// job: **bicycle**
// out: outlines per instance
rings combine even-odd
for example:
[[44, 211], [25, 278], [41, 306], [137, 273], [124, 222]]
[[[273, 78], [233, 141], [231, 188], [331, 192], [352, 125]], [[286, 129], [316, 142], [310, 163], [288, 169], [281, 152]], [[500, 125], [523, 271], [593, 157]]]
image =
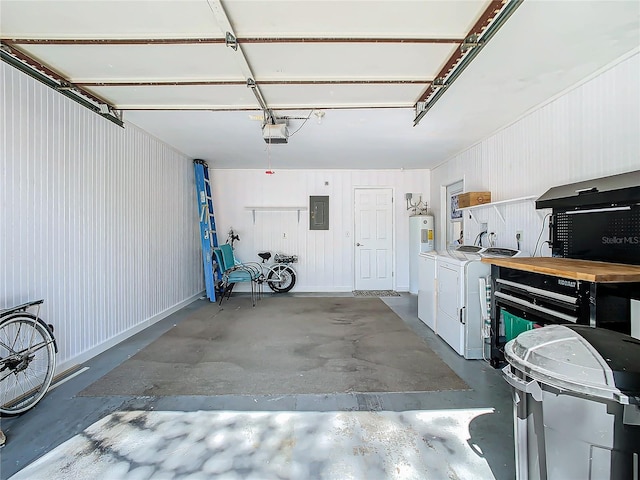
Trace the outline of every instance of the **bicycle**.
[[[0, 415], [18, 415], [32, 408], [45, 396], [52, 382], [55, 370], [57, 346], [53, 333], [53, 326], [44, 322], [39, 315], [40, 307], [45, 300], [38, 300], [6, 309], [0, 310]], [[37, 307], [35, 314], [26, 310]]]
[[[295, 285], [297, 277], [296, 273], [291, 264], [298, 262], [298, 257], [295, 255], [275, 254], [273, 264], [265, 265], [267, 261], [272, 257], [271, 252], [261, 252], [257, 254], [263, 261], [258, 264], [262, 270], [263, 274], [263, 280], [274, 293], [285, 293], [290, 291]], [[265, 274], [266, 267], [266, 276]]]
[[[278, 293], [284, 293], [288, 292], [295, 286], [297, 275], [291, 264], [297, 263], [298, 259], [297, 255], [275, 254], [273, 264], [265, 264], [270, 260], [272, 256], [271, 252], [259, 252], [258, 255], [263, 261], [259, 263], [251, 263], [247, 265], [257, 265], [261, 271], [259, 283], [266, 283], [273, 292]], [[228, 233], [227, 243], [230, 244], [233, 250], [235, 242], [241, 240], [232, 227]]]

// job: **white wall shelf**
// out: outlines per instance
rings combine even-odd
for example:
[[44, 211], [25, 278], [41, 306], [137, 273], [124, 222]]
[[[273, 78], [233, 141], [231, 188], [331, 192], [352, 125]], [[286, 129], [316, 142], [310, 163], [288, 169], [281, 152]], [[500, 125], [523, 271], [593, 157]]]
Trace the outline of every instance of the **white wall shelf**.
[[255, 225], [256, 217], [256, 212], [262, 211], [263, 212], [274, 212], [293, 211], [297, 211], [298, 217], [298, 223], [300, 223], [300, 211], [307, 211], [309, 207], [303, 206], [249, 206], [244, 208], [247, 210], [252, 211], [253, 218], [253, 222]]
[[504, 213], [500, 211], [500, 208], [508, 204], [511, 204], [525, 202], [531, 202], [535, 206], [535, 200], [539, 197], [536, 195], [534, 196], [529, 196], [493, 202], [477, 205], [466, 207], [459, 208], [459, 210], [465, 211], [469, 211], [469, 214], [476, 224], [479, 224], [473, 213], [474, 210], [486, 208], [493, 208], [497, 215], [502, 220], [503, 224], [506, 224]]

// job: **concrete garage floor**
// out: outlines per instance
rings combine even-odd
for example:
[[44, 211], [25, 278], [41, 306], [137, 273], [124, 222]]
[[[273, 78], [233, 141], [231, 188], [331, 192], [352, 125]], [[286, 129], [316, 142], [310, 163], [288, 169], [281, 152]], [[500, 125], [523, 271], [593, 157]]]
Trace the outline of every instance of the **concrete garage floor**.
[[[221, 420], [235, 414], [233, 422], [246, 429], [259, 429], [260, 423], [288, 425], [291, 421], [316, 425], [305, 430], [289, 425], [292, 437], [301, 446], [321, 436], [317, 427], [351, 412], [360, 412], [343, 421], [355, 431], [363, 431], [372, 414], [377, 422], [393, 422], [400, 419], [427, 444], [416, 448], [408, 470], [402, 464], [384, 470], [384, 464], [399, 458], [406, 462], [406, 444], [391, 439], [382, 445], [372, 445], [375, 454], [386, 454], [378, 466], [363, 461], [361, 448], [352, 435], [347, 446], [354, 453], [347, 457], [348, 469], [325, 468], [321, 472], [313, 465], [304, 465], [306, 452], [299, 453], [276, 478], [460, 478], [460, 472], [475, 471], [473, 478], [514, 479], [514, 460], [511, 392], [498, 371], [482, 361], [465, 361], [417, 318], [417, 299], [415, 295], [404, 294], [399, 297], [383, 297], [383, 301], [446, 363], [470, 386], [471, 390], [427, 392], [353, 394], [182, 396], [157, 397], [143, 396], [78, 397], [78, 393], [153, 341], [196, 310], [201, 304], [196, 302], [86, 363], [88, 370], [52, 390], [35, 409], [17, 418], [2, 419], [1, 425], [7, 436], [7, 444], [0, 452], [0, 479], [7, 479], [41, 456], [68, 441], [66, 448], [83, 449], [87, 446], [77, 442], [93, 431], [103, 434], [107, 424], [122, 415], [144, 416], [151, 425], [176, 423], [196, 426], [201, 424], [203, 412], [213, 412], [207, 417], [213, 429]], [[450, 443], [441, 452], [431, 444], [421, 429], [433, 432], [436, 427], [441, 429], [443, 438], [448, 435]], [[224, 478], [249, 478], [249, 471], [226, 466]], [[296, 294], [300, 296], [324, 296], [320, 294]], [[258, 452], [267, 459], [270, 451]], [[252, 478], [260, 478], [254, 469]], [[73, 478], [87, 478], [81, 474]], [[204, 478], [216, 477], [212, 473]], [[101, 420], [98, 426], [90, 426]]]

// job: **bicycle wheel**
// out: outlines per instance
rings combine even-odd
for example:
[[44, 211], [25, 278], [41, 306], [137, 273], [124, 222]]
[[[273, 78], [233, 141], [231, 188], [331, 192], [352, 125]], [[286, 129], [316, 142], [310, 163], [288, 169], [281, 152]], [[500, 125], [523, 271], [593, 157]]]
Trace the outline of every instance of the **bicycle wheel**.
[[0, 414], [7, 415], [16, 415], [24, 412], [35, 406], [45, 395], [52, 381], [55, 369], [55, 349], [53, 336], [44, 324], [40, 323], [35, 316], [27, 313], [18, 313], [7, 317], [0, 322]]
[[267, 278], [267, 283], [271, 290], [277, 293], [285, 293], [290, 291], [294, 287], [296, 280], [296, 273], [291, 267], [284, 265], [276, 265], [270, 269]]

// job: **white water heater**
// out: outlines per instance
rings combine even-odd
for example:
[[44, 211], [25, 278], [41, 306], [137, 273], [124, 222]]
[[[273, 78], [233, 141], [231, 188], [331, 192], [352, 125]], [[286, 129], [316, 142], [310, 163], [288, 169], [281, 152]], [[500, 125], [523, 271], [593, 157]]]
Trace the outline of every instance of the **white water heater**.
[[418, 255], [423, 252], [433, 251], [434, 247], [434, 217], [430, 215], [416, 215], [409, 217], [410, 226], [409, 239], [409, 271], [410, 275], [409, 288], [410, 293], [418, 294]]

